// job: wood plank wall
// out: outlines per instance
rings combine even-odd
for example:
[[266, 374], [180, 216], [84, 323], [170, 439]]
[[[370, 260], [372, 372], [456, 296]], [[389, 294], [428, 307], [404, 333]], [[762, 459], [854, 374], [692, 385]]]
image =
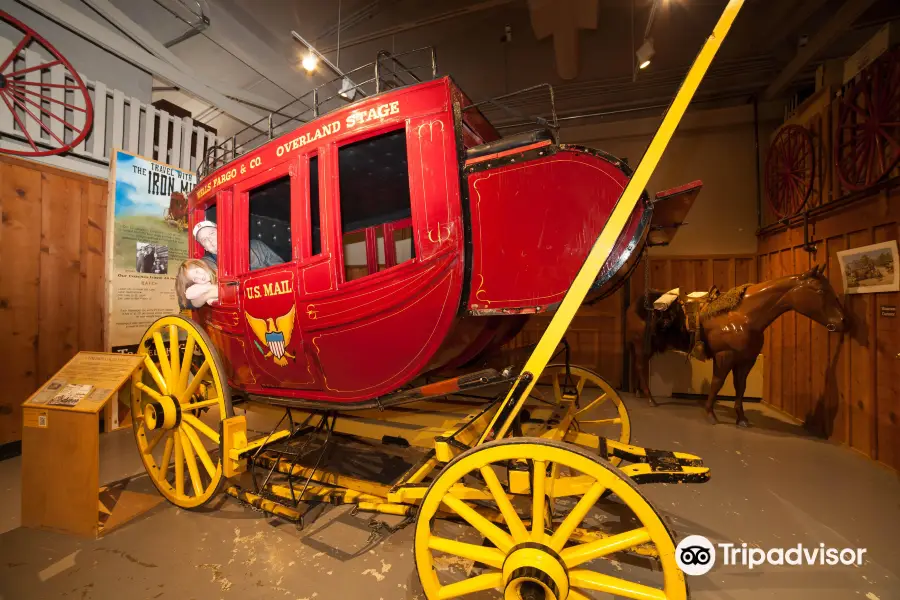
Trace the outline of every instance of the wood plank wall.
[[897, 240], [900, 220], [900, 189], [895, 188], [831, 213], [812, 224], [812, 237], [819, 246], [814, 257], [802, 249], [803, 236], [802, 227], [762, 236], [759, 243], [759, 278], [771, 278], [803, 271], [813, 264], [827, 263], [826, 273], [852, 321], [851, 331], [844, 335], [830, 334], [823, 327], [796, 313], [786, 314], [776, 321], [767, 334], [764, 350], [767, 368], [764, 379], [765, 401], [803, 421], [812, 432], [847, 445], [896, 469], [900, 469], [900, 379], [895, 375], [900, 366], [900, 325], [897, 318], [880, 317], [880, 306], [900, 304], [900, 292], [843, 295], [843, 281], [836, 255], [838, 251], [884, 241]]
[[105, 228], [107, 204], [107, 181], [4, 156], [0, 158], [0, 338], [0, 374], [4, 383], [0, 395], [0, 445], [21, 440], [21, 403], [79, 350], [102, 350]]
[[[566, 334], [572, 353], [570, 358], [573, 363], [596, 371], [615, 387], [621, 386], [623, 363], [623, 346], [622, 317], [624, 292], [621, 290], [611, 296], [591, 306], [584, 306], [578, 312]], [[531, 318], [523, 329], [506, 347], [513, 349], [536, 344], [549, 324], [552, 315], [538, 315]]]

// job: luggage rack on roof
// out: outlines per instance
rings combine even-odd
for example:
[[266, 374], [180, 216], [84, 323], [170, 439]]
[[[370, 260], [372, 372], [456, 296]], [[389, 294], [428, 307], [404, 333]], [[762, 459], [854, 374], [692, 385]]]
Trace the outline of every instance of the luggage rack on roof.
[[[481, 108], [485, 106], [494, 106], [510, 116], [522, 120], [512, 126], [516, 128], [526, 127], [532, 123], [537, 124], [539, 127], [549, 129], [556, 139], [559, 128], [555, 105], [555, 99], [553, 87], [547, 83], [542, 83], [512, 92], [496, 96], [467, 106], [463, 108], [463, 112]], [[509, 100], [516, 97], [521, 98], [523, 104], [528, 103], [529, 96], [543, 89], [547, 90], [549, 96], [550, 110], [550, 119], [537, 115], [528, 115], [516, 109], [507, 102], [499, 102], [503, 100]]]
[[[227, 163], [267, 142], [277, 136], [312, 120], [323, 114], [352, 103], [357, 96], [366, 97], [386, 90], [422, 82], [422, 78], [416, 72], [428, 71], [431, 75], [426, 80], [437, 78], [437, 67], [435, 49], [429, 46], [396, 54], [384, 50], [379, 51], [374, 62], [360, 66], [320, 85], [239, 131], [223, 142], [208, 149], [197, 169], [198, 180]], [[430, 64], [409, 66], [400, 61], [400, 57], [416, 54], [420, 55], [427, 52], [430, 57]], [[372, 67], [374, 76], [359, 83], [352, 83], [350, 77]], [[338, 90], [323, 98], [322, 90], [328, 86]]]
[[[360, 66], [313, 89], [239, 131], [223, 142], [208, 149], [197, 169], [198, 181], [216, 169], [255, 149], [273, 138], [327, 113], [352, 103], [357, 95], [363, 97], [424, 81], [416, 72], [426, 70], [430, 74], [425, 80], [437, 79], [436, 52], [431, 45], [395, 55], [385, 50], [379, 51], [374, 62]], [[550, 84], [543, 83], [468, 105], [462, 111], [474, 110], [486, 106], [497, 107], [509, 116], [525, 120], [516, 127], [526, 126], [531, 123], [550, 130], [555, 140], [559, 129], [553, 89]], [[528, 103], [530, 96], [543, 89], [548, 90], [550, 105], [550, 119], [539, 116], [525, 114], [504, 102], [519, 96], [523, 103]], [[430, 55], [430, 64], [407, 66], [399, 57], [426, 52]], [[348, 85], [351, 76], [373, 67], [373, 77], [359, 83]], [[327, 86], [332, 86], [332, 94], [322, 99], [320, 91]]]

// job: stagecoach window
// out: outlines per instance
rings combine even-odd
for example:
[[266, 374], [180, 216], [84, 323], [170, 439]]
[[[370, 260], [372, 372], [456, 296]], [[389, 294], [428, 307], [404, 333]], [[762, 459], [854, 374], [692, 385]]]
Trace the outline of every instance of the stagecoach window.
[[309, 160], [309, 186], [311, 233], [311, 256], [321, 254], [320, 225], [319, 185], [318, 176], [318, 156], [312, 156]]
[[391, 252], [389, 258], [385, 254], [384, 242], [395, 245], [398, 231], [411, 224], [411, 207], [405, 130], [398, 130], [341, 147], [339, 151], [339, 174], [341, 221], [343, 235], [345, 279], [349, 281], [413, 258], [412, 237], [409, 236], [408, 249], [398, 252]]
[[204, 220], [211, 221], [209, 222], [217, 223], [216, 204], [214, 203], [206, 208]]
[[291, 261], [291, 237], [290, 233], [291, 209], [290, 177], [286, 175], [255, 188], [249, 192], [249, 268], [253, 270]]

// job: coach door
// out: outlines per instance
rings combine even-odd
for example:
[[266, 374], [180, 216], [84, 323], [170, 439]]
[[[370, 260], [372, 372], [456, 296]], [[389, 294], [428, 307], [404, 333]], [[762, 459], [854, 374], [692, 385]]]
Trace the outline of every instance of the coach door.
[[247, 351], [256, 383], [264, 386], [281, 387], [307, 387], [314, 381], [307, 363], [303, 335], [297, 319], [296, 288], [296, 274], [293, 236], [297, 223], [296, 207], [301, 205], [302, 196], [298, 182], [296, 160], [291, 160], [235, 185], [235, 226], [231, 240], [240, 287], [241, 318], [246, 329]]

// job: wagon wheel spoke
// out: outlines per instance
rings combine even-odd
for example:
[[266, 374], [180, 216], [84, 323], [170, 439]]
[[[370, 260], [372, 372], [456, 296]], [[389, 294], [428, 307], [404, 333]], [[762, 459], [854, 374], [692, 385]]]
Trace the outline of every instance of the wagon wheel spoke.
[[203, 464], [205, 469], [212, 479], [216, 473], [216, 468], [210, 456], [195, 430], [188, 423], [182, 423], [181, 427], [193, 448], [194, 452]]
[[145, 356], [144, 361], [144, 368], [149, 372], [159, 391], [165, 394], [168, 393], [168, 388], [162, 374], [155, 364], [149, 356]]
[[443, 499], [443, 503], [450, 509], [467, 522], [493, 543], [499, 550], [505, 553], [514, 545], [512, 537], [476, 511], [462, 500], [451, 494], [447, 494]]
[[184, 496], [184, 454], [181, 436], [177, 434], [173, 434], [175, 447], [175, 468], [175, 491], [178, 496]]
[[579, 420], [579, 423], [583, 425], [587, 424], [600, 425], [618, 425], [622, 423], [622, 419], [619, 417], [615, 417], [617, 418], [605, 419]]
[[0, 73], [4, 72], [8, 66], [10, 66], [23, 49], [30, 43], [33, 38], [30, 34], [26, 34], [20, 41], [0, 66]]
[[5, 93], [0, 93], [0, 95], [19, 127], [21, 131], [35, 151], [40, 151], [34, 140], [28, 131], [26, 126], [16, 112], [13, 105], [9, 101], [9, 95]]
[[544, 521], [546, 482], [546, 462], [542, 460], [534, 460], [533, 465], [532, 500], [532, 524], [531, 539], [537, 541], [542, 541], [545, 535], [544, 528]]
[[179, 386], [180, 378], [180, 367], [181, 363], [179, 353], [179, 337], [177, 325], [171, 324], [168, 329], [169, 343], [169, 355], [171, 378], [171, 386], [173, 394], [178, 394], [181, 390]]
[[528, 541], [529, 537], [528, 531], [518, 515], [500, 481], [497, 475], [489, 464], [481, 469], [480, 472], [509, 529], [515, 543], [520, 543]]
[[469, 560], [480, 562], [497, 569], [501, 569], [505, 556], [503, 552], [496, 548], [487, 547], [458, 541], [436, 536], [430, 536], [428, 545], [430, 549], [463, 558]]
[[193, 446], [185, 432], [184, 428], [180, 428], [177, 433], [180, 437], [184, 455], [185, 464], [187, 465], [189, 477], [192, 487], [193, 495], [196, 496], [202, 495], [206, 488], [202, 484], [197, 464], [197, 460], [194, 453]]
[[666, 593], [662, 590], [592, 571], [579, 569], [569, 572], [571, 585], [583, 589], [604, 592], [622, 597], [640, 600], [666, 600]]
[[33, 71], [40, 70], [48, 69], [54, 66], [63, 64], [62, 61], [58, 59], [47, 63], [44, 63], [30, 67], [11, 72], [6, 74], [6, 76], [11, 78], [18, 77]]
[[588, 491], [579, 500], [553, 534], [548, 545], [557, 552], [561, 551], [571, 536], [575, 529], [582, 522], [596, 502], [607, 488], [607, 487], [596, 481]]
[[[22, 80], [18, 81], [9, 82], [8, 89], [12, 92], [14, 92], [23, 98], [27, 95], [36, 96], [42, 101], [58, 104], [73, 111], [87, 112], [85, 108], [76, 106], [20, 86], [27, 83], [37, 84], [43, 87], [70, 87], [63, 84], [56, 84], [58, 85], [34, 82], [28, 82]], [[50, 116], [55, 116], [30, 100], [28, 101], [42, 109], [40, 110]], [[74, 128], [74, 125], [60, 119], [68, 128]]]
[[[192, 336], [188, 335], [186, 342], [183, 361], [179, 369], [179, 377], [177, 387], [178, 390], [185, 390], [190, 373], [195, 345], [195, 341]], [[179, 400], [181, 403], [181, 399], [179, 396]]]
[[628, 550], [651, 541], [650, 532], [643, 527], [593, 541], [569, 547], [561, 550], [560, 555], [569, 570], [584, 563], [619, 552]]
[[181, 404], [188, 404], [202, 382], [209, 372], [210, 366], [208, 361], [204, 361], [204, 362], [194, 375], [193, 379], [184, 391], [179, 395], [178, 399]]
[[[608, 395], [605, 392], [590, 402], [585, 406], [577, 411], [575, 414], [576, 418], [579, 415], [584, 413], [603, 403], [608, 399]], [[581, 422], [585, 422], [587, 421], [579, 420]]]
[[45, 111], [41, 105], [19, 94], [14, 90], [10, 90], [11, 98], [22, 110], [27, 112], [32, 118], [38, 122], [41, 127], [59, 143], [62, 144], [62, 140], [57, 136], [44, 124], [42, 120], [29, 109], [24, 106], [23, 102], [36, 107], [41, 114], [45, 114], [63, 124], [64, 127], [71, 127], [67, 122], [51, 112]]
[[219, 434], [212, 429], [198, 418], [189, 413], [182, 413], [183, 422], [188, 424], [211, 440], [217, 444], [221, 443]]
[[157, 480], [161, 482], [167, 480], [168, 469], [170, 464], [175, 444], [173, 435], [170, 435], [171, 432], [165, 432], [166, 442], [164, 447], [161, 461], [159, 464], [159, 468]]

